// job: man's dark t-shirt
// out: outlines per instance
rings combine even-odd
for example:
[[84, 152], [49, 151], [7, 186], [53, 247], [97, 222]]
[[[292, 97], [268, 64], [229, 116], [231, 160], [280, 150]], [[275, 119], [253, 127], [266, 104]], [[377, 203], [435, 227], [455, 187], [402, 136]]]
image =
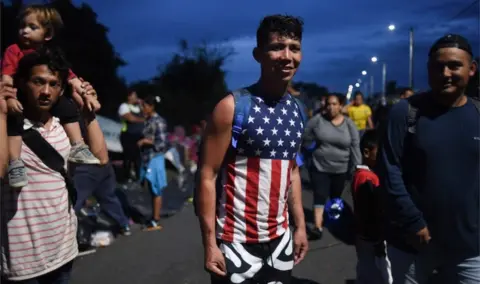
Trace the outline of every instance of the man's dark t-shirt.
[[436, 105], [428, 93], [414, 96], [408, 99], [414, 101], [419, 110], [415, 134], [407, 134], [408, 100], [402, 100], [393, 107], [390, 114], [385, 135], [381, 144], [379, 164], [381, 184], [385, 187], [388, 215], [405, 233], [413, 234], [428, 225], [433, 242], [452, 254], [470, 257], [479, 256], [479, 220], [480, 132], [479, 113], [470, 99], [464, 106], [453, 108], [446, 108]]

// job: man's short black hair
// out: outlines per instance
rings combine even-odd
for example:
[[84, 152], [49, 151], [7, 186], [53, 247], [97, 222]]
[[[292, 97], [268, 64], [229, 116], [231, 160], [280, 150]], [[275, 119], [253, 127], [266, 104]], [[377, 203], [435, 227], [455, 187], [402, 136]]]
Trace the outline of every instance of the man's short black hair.
[[405, 88], [400, 88], [399, 91], [400, 96], [404, 96], [407, 92], [411, 92], [414, 93], [414, 90], [412, 88], [408, 87], [403, 87]]
[[454, 34], [447, 34], [436, 41], [431, 48], [429, 52], [429, 57], [430, 57], [434, 54], [440, 49], [445, 48], [456, 48], [461, 49], [465, 51], [473, 57], [472, 49], [467, 39], [460, 35]]
[[69, 73], [69, 64], [66, 60], [64, 54], [61, 49], [55, 46], [45, 46], [35, 51], [24, 56], [19, 62], [17, 71], [14, 77], [15, 84], [17, 84], [18, 80], [22, 80], [27, 81], [30, 77], [32, 68], [36, 66], [43, 65], [47, 65], [49, 70], [53, 72], [58, 72], [58, 75], [64, 89], [67, 85]]
[[362, 152], [366, 149], [371, 150], [378, 146], [379, 140], [379, 132], [375, 129], [368, 129], [370, 130], [366, 130], [361, 139], [360, 144], [360, 149]]
[[283, 15], [278, 14], [267, 16], [262, 20], [257, 30], [256, 39], [257, 37], [257, 47], [263, 46], [268, 43], [271, 34], [275, 33], [281, 36], [299, 40], [300, 41], [302, 40], [303, 32], [303, 19], [289, 15]]

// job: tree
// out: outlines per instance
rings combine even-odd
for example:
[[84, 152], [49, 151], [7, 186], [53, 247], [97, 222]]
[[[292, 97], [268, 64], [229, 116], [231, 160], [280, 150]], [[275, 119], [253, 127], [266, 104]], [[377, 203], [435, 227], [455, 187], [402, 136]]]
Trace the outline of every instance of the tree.
[[148, 81], [135, 82], [132, 86], [142, 98], [147, 95], [159, 95], [162, 99], [159, 108], [160, 114], [166, 118], [171, 126], [176, 125], [190, 126], [202, 120], [218, 101], [226, 95], [227, 91], [227, 86], [225, 80], [226, 72], [222, 69], [227, 59], [235, 53], [231, 47], [217, 46], [213, 46], [203, 43], [197, 46], [190, 47], [186, 40], [181, 40], [179, 46], [179, 51], [174, 54], [169, 62], [164, 66], [159, 68], [159, 75]]
[[[100, 114], [115, 118], [117, 118], [116, 112], [119, 105], [124, 99], [126, 92], [126, 85], [123, 78], [117, 77], [117, 72], [118, 68], [126, 64], [115, 51], [113, 46], [107, 38], [108, 28], [97, 21], [97, 15], [88, 4], [83, 4], [79, 7], [75, 7], [70, 0], [44, 1], [58, 10], [65, 24], [63, 31], [56, 39], [56, 43], [63, 49], [75, 73], [91, 83], [97, 90], [102, 107]], [[14, 0], [10, 6], [6, 6], [2, 1], [1, 5], [2, 23], [2, 54], [7, 47], [17, 41], [16, 21], [16, 17], [22, 7], [23, 1], [19, 0]]]
[[299, 81], [292, 84], [295, 89], [300, 91], [300, 98], [306, 106], [309, 109], [313, 109], [315, 106], [315, 101], [320, 100], [323, 96], [327, 96], [329, 92], [327, 88], [311, 82], [303, 82]]

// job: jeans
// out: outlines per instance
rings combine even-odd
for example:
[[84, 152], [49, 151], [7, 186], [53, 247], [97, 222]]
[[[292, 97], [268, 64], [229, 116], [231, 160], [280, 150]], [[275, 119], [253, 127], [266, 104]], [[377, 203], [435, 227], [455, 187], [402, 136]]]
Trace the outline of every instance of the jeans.
[[83, 206], [85, 202], [91, 195], [95, 196], [102, 210], [115, 220], [121, 227], [128, 225], [128, 218], [126, 217], [120, 202], [115, 193], [116, 183], [114, 170], [111, 164], [104, 165], [106, 166], [92, 165], [76, 165], [73, 171], [73, 178], [76, 190], [77, 190], [77, 201], [74, 208], [77, 213]]
[[[417, 254], [412, 254], [398, 249], [392, 246], [388, 246], [388, 256], [391, 262], [393, 280], [393, 284], [428, 284], [432, 283], [439, 284], [476, 284], [480, 283], [480, 256], [455, 261], [453, 256], [445, 252], [442, 248], [432, 243], [425, 247], [422, 251]], [[434, 270], [437, 271], [437, 275], [434, 275]]]
[[70, 277], [73, 264], [73, 260], [57, 269], [48, 273], [35, 278], [19, 281], [3, 280], [6, 281], [1, 283], [10, 284], [68, 284]]
[[[357, 275], [356, 284], [392, 284], [391, 267], [390, 262], [386, 254], [385, 244], [378, 244], [357, 238], [356, 245], [357, 262], [356, 271]], [[381, 256], [377, 251], [379, 245], [382, 249], [383, 253]]]

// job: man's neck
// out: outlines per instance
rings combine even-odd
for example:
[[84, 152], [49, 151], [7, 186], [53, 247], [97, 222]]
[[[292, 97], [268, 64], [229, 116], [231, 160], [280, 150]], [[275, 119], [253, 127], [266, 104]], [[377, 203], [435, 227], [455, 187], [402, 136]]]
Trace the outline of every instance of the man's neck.
[[449, 108], [460, 107], [466, 104], [467, 102], [467, 98], [463, 91], [459, 94], [449, 96], [433, 94], [435, 100], [441, 105]]
[[287, 92], [288, 82], [272, 82], [272, 81], [265, 78], [266, 77], [261, 77], [258, 82], [258, 86], [259, 86], [261, 92], [260, 92], [262, 96], [270, 98], [276, 98], [278, 99], [283, 97]]
[[52, 115], [48, 112], [28, 111], [28, 110], [24, 112], [25, 114], [25, 118], [29, 119], [30, 121], [42, 124], [45, 128], [49, 128], [53, 120], [53, 119]]

